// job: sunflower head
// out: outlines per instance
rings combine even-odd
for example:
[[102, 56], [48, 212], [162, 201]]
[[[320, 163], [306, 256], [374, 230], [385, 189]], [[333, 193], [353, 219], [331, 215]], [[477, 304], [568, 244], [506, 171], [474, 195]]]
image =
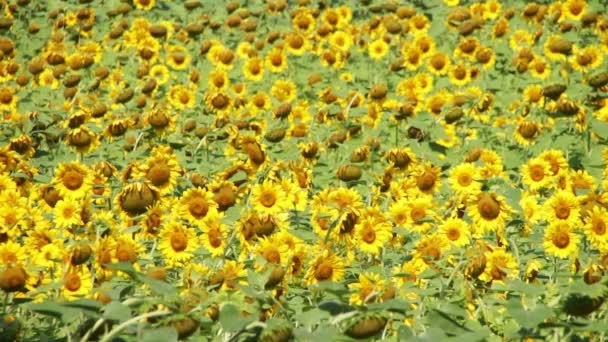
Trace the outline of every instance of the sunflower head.
[[0, 273], [0, 288], [6, 292], [14, 292], [23, 290], [25, 286], [28, 277], [26, 271], [20, 266], [9, 266]]
[[136, 216], [144, 213], [160, 199], [160, 192], [155, 187], [144, 182], [136, 182], [128, 185], [124, 187], [117, 197], [120, 208], [130, 216]]

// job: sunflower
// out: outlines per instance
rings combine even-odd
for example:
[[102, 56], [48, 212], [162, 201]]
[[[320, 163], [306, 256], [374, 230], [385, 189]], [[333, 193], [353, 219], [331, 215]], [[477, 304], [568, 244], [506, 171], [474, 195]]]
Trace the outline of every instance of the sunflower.
[[96, 149], [101, 143], [100, 136], [94, 132], [86, 126], [82, 125], [80, 127], [70, 130], [66, 137], [66, 142], [69, 147], [78, 152], [82, 154], [90, 153]]
[[426, 34], [430, 27], [430, 22], [429, 18], [422, 14], [416, 14], [409, 19], [410, 32], [415, 36], [422, 34]]
[[451, 61], [448, 55], [442, 52], [436, 52], [428, 58], [427, 64], [427, 68], [432, 74], [437, 75], [443, 75], [447, 74], [448, 70], [450, 70], [451, 65]]
[[408, 199], [407, 218], [406, 227], [413, 231], [421, 234], [427, 232], [432, 226], [429, 220], [433, 220], [436, 216], [432, 209], [434, 205], [431, 197], [427, 196], [423, 196], [418, 198]]
[[608, 222], [608, 211], [606, 208], [599, 206], [594, 206], [585, 219], [584, 231], [588, 240], [589, 240], [594, 247], [603, 253], [608, 250], [608, 236], [607, 232]]
[[551, 68], [549, 63], [540, 57], [535, 57], [528, 65], [528, 69], [533, 77], [543, 80], [550, 76], [551, 72]]
[[200, 240], [202, 244], [210, 253], [212, 257], [219, 257], [224, 255], [227, 243], [226, 236], [227, 226], [220, 221], [221, 216], [216, 214], [212, 214], [206, 216], [203, 220], [202, 231], [204, 232], [200, 236]]
[[586, 47], [581, 49], [575, 46], [573, 49], [573, 54], [570, 58], [570, 64], [574, 70], [585, 73], [592, 69], [596, 68], [602, 64], [604, 55], [600, 49], [600, 48], [595, 45], [590, 45]]
[[580, 236], [574, 232], [572, 226], [567, 222], [553, 221], [545, 230], [545, 232], [543, 244], [546, 254], [549, 255], [560, 258], [576, 257], [578, 254], [578, 245], [580, 241]]
[[93, 287], [93, 284], [90, 272], [87, 267], [80, 267], [72, 268], [70, 267], [64, 276], [63, 288], [61, 288], [63, 297], [68, 300], [72, 300], [81, 298], [86, 297], [90, 295]]
[[311, 12], [311, 10], [305, 9], [300, 9], [292, 18], [292, 24], [295, 30], [301, 34], [306, 35], [310, 33], [314, 30], [315, 26], [315, 18]]
[[568, 167], [568, 162], [565, 157], [563, 152], [560, 150], [544, 150], [538, 157], [547, 161], [550, 165], [552, 174], [555, 175], [563, 171], [567, 171]]
[[467, 222], [461, 219], [457, 218], [449, 218], [444, 221], [440, 226], [440, 231], [447, 239], [450, 243], [458, 247], [463, 247], [469, 244], [471, 233], [469, 226]]
[[389, 209], [389, 215], [393, 223], [397, 226], [405, 226], [408, 221], [408, 202], [406, 198], [402, 198], [392, 203]]
[[165, 153], [159, 154], [153, 150], [152, 155], [147, 159], [145, 164], [137, 169], [133, 176], [136, 178], [144, 178], [158, 190], [159, 190], [161, 195], [164, 195], [172, 193], [177, 183], [177, 180], [181, 173], [181, 169], [178, 163], [177, 158], [170, 150]]
[[208, 85], [210, 89], [217, 90], [223, 90], [227, 89], [230, 85], [230, 81], [228, 75], [226, 71], [221, 69], [214, 69], [209, 74], [208, 81]]
[[178, 84], [172, 86], [167, 94], [168, 100], [173, 107], [181, 110], [191, 108], [195, 105], [196, 100], [195, 97], [195, 93], [194, 89], [189, 88], [183, 85]]
[[121, 191], [117, 195], [114, 200], [116, 207], [120, 208], [122, 212], [131, 217], [146, 213], [150, 207], [157, 203], [160, 199], [160, 191], [150, 184], [143, 182], [137, 182], [125, 185]]
[[288, 103], [293, 101], [297, 96], [297, 88], [293, 81], [285, 79], [279, 79], [274, 82], [271, 88], [271, 95], [280, 102], [284, 103]]
[[516, 141], [519, 145], [526, 146], [532, 145], [536, 142], [536, 138], [541, 132], [541, 126], [538, 122], [522, 119], [520, 119], [514, 131], [514, 136]]
[[7, 267], [8, 266], [13, 266], [21, 264], [25, 262], [28, 257], [28, 254], [23, 246], [11, 240], [8, 240], [0, 245], [0, 265]]
[[390, 47], [383, 39], [376, 39], [368, 45], [368, 53], [371, 58], [375, 60], [379, 60], [381, 59], [389, 53]]
[[476, 192], [480, 190], [482, 185], [480, 182], [476, 180], [479, 176], [479, 170], [474, 164], [470, 163], [462, 163], [452, 169], [449, 179], [449, 183], [453, 190], [462, 195], [468, 195]]
[[215, 67], [220, 68], [226, 70], [230, 70], [234, 67], [234, 63], [237, 57], [237, 55], [229, 48], [222, 45], [218, 43], [212, 46], [209, 50], [207, 57]]
[[183, 46], [179, 45], [171, 45], [165, 48], [168, 54], [167, 63], [172, 69], [177, 70], [184, 70], [190, 67], [192, 58], [187, 48]]
[[579, 204], [577, 198], [571, 191], [559, 190], [544, 203], [544, 217], [549, 223], [556, 222], [562, 222], [574, 225], [579, 224], [580, 214]]
[[[278, 265], [286, 266], [290, 258], [290, 250], [286, 244], [282, 244], [278, 239], [276, 235], [273, 235], [269, 237], [261, 237], [258, 241], [254, 253], [264, 259], [265, 263], [277, 264]], [[264, 265], [256, 261], [256, 268], [258, 271], [263, 269]]]
[[134, 0], [134, 4], [136, 7], [137, 8], [142, 10], [147, 11], [151, 10], [155, 5], [155, 1], [157, 0]]
[[493, 250], [485, 253], [486, 263], [485, 269], [479, 277], [481, 281], [503, 283], [505, 279], [512, 279], [516, 278], [519, 271], [517, 262], [513, 255], [509, 253], [503, 248], [494, 248]]
[[61, 228], [70, 228], [75, 225], [79, 226], [84, 225], [80, 213], [80, 209], [81, 204], [76, 199], [69, 197], [64, 197], [64, 199], [58, 201], [53, 209], [54, 221], [57, 226]]
[[41, 246], [33, 250], [31, 260], [32, 264], [36, 267], [40, 267], [49, 269], [58, 267], [62, 264], [63, 260], [62, 259], [64, 255], [64, 248], [62, 243], [54, 242], [56, 243], [48, 243]]
[[286, 46], [287, 50], [290, 54], [297, 55], [303, 55], [306, 51], [310, 49], [310, 45], [309, 41], [305, 36], [297, 32], [293, 32], [288, 34], [285, 38]]
[[527, 186], [530, 190], [535, 191], [544, 188], [550, 188], [553, 184], [554, 179], [551, 171], [550, 164], [546, 161], [540, 158], [534, 158], [529, 160], [526, 164], [522, 165], [521, 169], [522, 179], [522, 183]]
[[424, 58], [422, 51], [418, 47], [414, 45], [408, 45], [402, 52], [404, 60], [404, 64], [407, 69], [411, 71], [415, 71], [419, 69], [423, 62]]
[[430, 264], [440, 260], [442, 255], [449, 247], [449, 241], [444, 234], [433, 233], [435, 234], [426, 235], [422, 237], [416, 244], [413, 253], [414, 259], [422, 259], [425, 263]]
[[218, 204], [214, 201], [213, 193], [201, 188], [192, 188], [184, 192], [178, 202], [178, 210], [184, 218], [193, 224], [200, 225], [204, 223], [204, 219], [209, 215], [215, 217], [217, 213]]
[[159, 233], [161, 240], [159, 245], [159, 249], [164, 257], [165, 264], [169, 266], [181, 266], [191, 260], [194, 256], [193, 252], [197, 249], [198, 245], [196, 241], [196, 235], [193, 229], [185, 226], [177, 221], [173, 221], [166, 224]]
[[261, 81], [264, 77], [264, 64], [263, 60], [258, 57], [254, 57], [246, 61], [242, 68], [242, 71], [245, 78], [251, 81]]
[[448, 76], [451, 83], [457, 86], [463, 86], [467, 84], [471, 81], [471, 76], [468, 69], [468, 66], [461, 61], [456, 64], [452, 65], [448, 72]]
[[571, 52], [572, 48], [572, 44], [560, 36], [556, 34], [549, 37], [546, 41], [544, 47], [544, 54], [552, 61], [566, 61], [567, 55]]
[[573, 20], [578, 21], [582, 18], [585, 13], [588, 6], [587, 2], [584, 0], [567, 0], [565, 4], [562, 5], [563, 15], [567, 18]]
[[17, 106], [18, 98], [15, 94], [15, 90], [12, 87], [4, 86], [0, 88], [0, 111], [4, 111], [8, 112], [16, 110]]
[[337, 30], [331, 34], [329, 38], [329, 42], [330, 46], [339, 50], [345, 52], [349, 50], [353, 44], [353, 39], [352, 35], [346, 32], [341, 30]]
[[231, 260], [225, 263], [221, 273], [223, 277], [222, 289], [235, 290], [238, 284], [242, 285], [246, 285], [246, 279], [247, 271], [246, 267], [243, 263]]
[[379, 223], [371, 219], [364, 219], [359, 221], [359, 222], [355, 228], [356, 234], [357, 247], [364, 253], [375, 255], [379, 255], [381, 250], [392, 237], [392, 228], [389, 222], [385, 222]]
[[55, 171], [55, 175], [53, 182], [54, 187], [59, 191], [62, 196], [71, 196], [74, 198], [81, 198], [89, 194], [92, 186], [93, 178], [93, 172], [87, 167], [76, 161], [77, 162], [65, 163], [60, 163]]
[[266, 65], [270, 71], [274, 73], [278, 73], [282, 72], [288, 68], [287, 57], [284, 50], [278, 48], [274, 48], [269, 51], [266, 57]]
[[289, 201], [281, 185], [267, 180], [260, 184], [257, 184], [252, 188], [250, 201], [253, 203], [254, 209], [260, 213], [270, 215], [279, 214], [289, 209]]
[[358, 277], [358, 282], [348, 284], [348, 288], [355, 292], [351, 294], [349, 302], [353, 305], [363, 305], [375, 302], [381, 299], [380, 296], [382, 294], [384, 286], [384, 282], [379, 274], [370, 272], [366, 272], [364, 273], [360, 273]]
[[492, 231], [497, 233], [500, 237], [506, 224], [506, 220], [510, 217], [512, 210], [507, 204], [505, 198], [495, 193], [484, 192], [480, 192], [475, 195], [471, 196], [469, 204], [467, 206], [469, 216], [473, 219], [476, 230], [476, 235], [480, 235], [484, 232]]
[[169, 81], [170, 77], [170, 73], [168, 69], [165, 65], [161, 64], [156, 64], [150, 68], [148, 75], [153, 78], [156, 82], [158, 86], [159, 86], [163, 85]]
[[345, 269], [344, 263], [339, 256], [338, 256], [331, 251], [325, 249], [313, 259], [305, 275], [305, 280], [308, 285], [316, 284], [320, 282], [326, 281], [339, 282], [344, 277]]

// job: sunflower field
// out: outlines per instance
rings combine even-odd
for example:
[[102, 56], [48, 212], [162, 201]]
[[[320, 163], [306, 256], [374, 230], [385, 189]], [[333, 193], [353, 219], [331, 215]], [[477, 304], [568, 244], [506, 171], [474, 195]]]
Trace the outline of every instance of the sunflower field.
[[608, 212], [608, 4], [602, 0], [533, 1], [398, 0], [172, 0], [0, 0], [0, 341], [350, 341], [354, 340], [425, 341], [606, 341], [608, 337]]

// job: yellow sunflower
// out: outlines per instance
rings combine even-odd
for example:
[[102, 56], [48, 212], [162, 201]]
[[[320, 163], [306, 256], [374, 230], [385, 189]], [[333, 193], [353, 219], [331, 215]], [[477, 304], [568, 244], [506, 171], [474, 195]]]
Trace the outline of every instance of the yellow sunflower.
[[[283, 244], [277, 239], [276, 235], [268, 237], [263, 237], [258, 240], [254, 253], [264, 259], [266, 264], [267, 263], [275, 264], [279, 265], [286, 266], [290, 258], [290, 251], [287, 245]], [[264, 265], [256, 261], [256, 269], [259, 271], [263, 269]]]
[[580, 236], [574, 232], [574, 230], [568, 222], [553, 221], [545, 230], [545, 232], [543, 244], [546, 254], [549, 255], [560, 258], [576, 257], [578, 254], [578, 245], [580, 241]]
[[167, 94], [169, 102], [173, 107], [181, 110], [191, 108], [195, 105], [196, 102], [194, 89], [185, 86], [180, 84], [172, 86]]
[[570, 191], [564, 190], [557, 190], [544, 204], [544, 217], [550, 224], [554, 222], [562, 222], [574, 225], [579, 224], [580, 216], [580, 211], [577, 197]]
[[467, 206], [469, 216], [473, 219], [476, 231], [476, 235], [480, 235], [486, 232], [495, 232], [501, 237], [507, 220], [512, 212], [512, 210], [508, 205], [504, 197], [491, 192], [479, 192], [478, 194], [471, 196], [469, 204]]
[[305, 275], [305, 280], [308, 285], [316, 284], [320, 282], [327, 281], [337, 282], [343, 279], [345, 271], [345, 265], [341, 258], [329, 250], [325, 249], [322, 253], [318, 254], [311, 263]]
[[289, 209], [290, 205], [287, 197], [283, 189], [280, 184], [277, 184], [267, 180], [262, 183], [254, 186], [251, 192], [251, 198], [250, 200], [254, 207], [254, 209], [260, 213], [271, 215], [279, 214]]
[[227, 226], [220, 221], [221, 216], [217, 215], [207, 215], [203, 220], [203, 224], [202, 228], [203, 234], [200, 235], [200, 240], [202, 244], [210, 253], [212, 257], [219, 257], [224, 255], [227, 244], [226, 236]]
[[504, 283], [504, 279], [513, 279], [517, 277], [519, 271], [517, 262], [514, 256], [503, 248], [494, 248], [493, 250], [485, 253], [486, 263], [485, 269], [478, 279], [488, 282]]
[[64, 197], [64, 199], [58, 201], [53, 209], [54, 219], [56, 225], [61, 228], [70, 228], [74, 226], [80, 226], [84, 224], [81, 217], [81, 204], [75, 199], [71, 197]]
[[[147, 159], [145, 164], [138, 168], [134, 174], [134, 176], [144, 178], [158, 190], [160, 191], [161, 195], [170, 194], [174, 189], [177, 183], [177, 180], [181, 173], [181, 168], [178, 163], [177, 158], [170, 150], [164, 149], [165, 153], [156, 153], [157, 151], [152, 150], [152, 155]], [[158, 146], [155, 150], [159, 150]]]
[[432, 226], [432, 220], [436, 218], [436, 215], [432, 209], [434, 205], [431, 197], [427, 196], [423, 196], [418, 198], [408, 199], [407, 210], [407, 216], [406, 227], [411, 230], [417, 233], [426, 233]]
[[422, 237], [416, 244], [413, 253], [413, 258], [423, 260], [425, 263], [430, 264], [440, 260], [444, 252], [448, 250], [450, 246], [449, 241], [444, 234], [433, 233], [435, 234], [426, 235]]
[[379, 60], [381, 59], [388, 54], [390, 47], [383, 39], [378, 39], [371, 42], [368, 46], [368, 53], [371, 58], [375, 60]]
[[184, 192], [179, 200], [178, 209], [182, 216], [181, 217], [194, 224], [200, 225], [204, 224], [204, 220], [208, 215], [213, 217], [217, 216], [217, 210], [218, 206], [214, 199], [213, 193], [202, 188], [192, 188]]
[[479, 178], [479, 171], [477, 167], [471, 163], [462, 163], [452, 169], [450, 176], [448, 181], [453, 190], [462, 195], [469, 195], [476, 192], [480, 190], [482, 185], [477, 179]]
[[134, 4], [136, 7], [137, 8], [142, 10], [147, 11], [151, 10], [155, 5], [155, 1], [157, 0], [134, 0]]
[[264, 62], [261, 58], [257, 57], [253, 57], [245, 62], [242, 68], [242, 72], [246, 79], [253, 81], [261, 81], [264, 77]]
[[448, 55], [442, 52], [437, 52], [428, 58], [427, 64], [427, 68], [432, 74], [437, 75], [446, 75], [451, 66], [451, 61]]
[[61, 163], [57, 166], [53, 183], [62, 196], [71, 196], [75, 198], [81, 198], [89, 194], [93, 181], [93, 171], [84, 165], [76, 161], [77, 162], [65, 163]]
[[271, 72], [275, 73], [279, 73], [287, 69], [288, 67], [287, 57], [285, 53], [282, 49], [277, 48], [273, 48], [273, 49], [269, 51], [266, 57], [266, 65]]
[[551, 171], [550, 164], [546, 161], [540, 158], [532, 158], [525, 164], [521, 166], [522, 183], [527, 186], [531, 191], [536, 191], [543, 188], [550, 188], [553, 184], [554, 179]]
[[364, 219], [359, 222], [355, 228], [356, 234], [357, 247], [363, 252], [369, 254], [378, 255], [387, 242], [392, 238], [392, 228], [390, 223], [385, 222], [379, 223], [371, 219]]
[[441, 232], [447, 239], [450, 243], [458, 247], [463, 247], [469, 244], [471, 235], [471, 231], [469, 226], [467, 222], [461, 219], [457, 218], [451, 218], [444, 220], [440, 227]]
[[381, 297], [384, 286], [384, 282], [379, 274], [370, 272], [360, 273], [358, 277], [358, 282], [348, 284], [348, 288], [352, 290], [353, 292], [350, 297], [349, 302], [353, 305], [362, 305], [372, 303], [378, 301]]
[[595, 205], [593, 208], [585, 219], [584, 231], [587, 238], [596, 249], [603, 253], [608, 250], [608, 236], [607, 232], [608, 222], [608, 211], [606, 208]]
[[177, 221], [173, 221], [166, 224], [159, 233], [161, 240], [159, 245], [159, 249], [164, 257], [165, 264], [169, 266], [182, 266], [193, 258], [194, 256], [193, 252], [197, 249], [198, 245], [194, 230], [185, 226]]
[[63, 287], [61, 288], [63, 297], [68, 300], [72, 300], [90, 296], [93, 286], [93, 284], [90, 272], [87, 267], [78, 267], [76, 268], [71, 268], [65, 273]]

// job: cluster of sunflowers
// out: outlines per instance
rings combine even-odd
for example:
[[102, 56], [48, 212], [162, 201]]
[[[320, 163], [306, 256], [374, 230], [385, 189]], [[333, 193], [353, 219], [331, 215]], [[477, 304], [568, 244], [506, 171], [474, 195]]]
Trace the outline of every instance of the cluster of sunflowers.
[[[179, 299], [168, 305], [174, 312], [188, 313], [172, 323], [182, 339], [197, 331], [237, 339], [247, 328], [231, 332], [221, 318], [226, 301], [244, 304], [240, 317], [279, 318], [288, 323], [259, 333], [260, 340], [277, 341], [313, 333], [314, 329], [292, 330], [303, 323], [293, 313], [337, 297], [346, 307], [377, 313], [361, 313], [342, 332], [354, 338], [403, 334], [403, 328], [422, 335], [427, 329], [425, 307], [440, 304], [445, 292], [460, 299], [460, 283], [467, 293], [458, 305], [476, 320], [495, 327], [487, 333], [505, 337], [501, 321], [490, 314], [484, 301], [515, 280], [546, 287], [549, 308], [559, 302], [558, 288], [582, 277], [589, 286], [599, 282], [608, 266], [608, 73], [604, 56], [608, 53], [608, 18], [600, 1], [552, 1], [551, 3], [447, 0], [401, 5], [398, 1], [352, 1], [335, 7], [328, 1], [68, 1], [64, 3], [0, 0], [0, 288], [10, 295], [3, 312], [12, 311], [9, 321], [19, 321], [21, 312], [13, 300], [66, 302], [87, 297], [105, 304], [125, 300], [125, 296], [152, 296], [154, 290], [145, 284], [126, 291], [123, 283], [143, 278], [175, 284]], [[586, 308], [570, 308], [567, 313], [582, 316], [599, 309], [602, 300], [581, 301]], [[261, 283], [266, 302], [252, 295], [252, 283]], [[403, 303], [405, 313], [382, 303]], [[312, 305], [302, 309], [303, 297]]]

